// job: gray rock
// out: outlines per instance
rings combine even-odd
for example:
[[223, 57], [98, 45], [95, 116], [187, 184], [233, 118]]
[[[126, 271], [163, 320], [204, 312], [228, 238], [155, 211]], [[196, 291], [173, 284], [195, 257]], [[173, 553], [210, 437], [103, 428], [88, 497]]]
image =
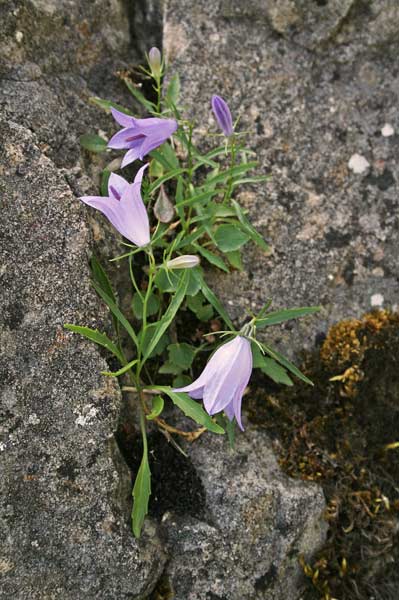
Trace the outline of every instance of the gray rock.
[[0, 567], [0, 598], [50, 599], [138, 597], [150, 591], [161, 573], [165, 556], [150, 521], [143, 539], [138, 544], [132, 536], [129, 523], [130, 478], [126, 465], [121, 459], [113, 437], [120, 409], [120, 396], [113, 382], [98, 373], [107, 366], [94, 347], [62, 329], [65, 322], [98, 325], [98, 303], [89, 285], [87, 263], [89, 233], [80, 208], [64, 179], [51, 161], [42, 154], [32, 133], [20, 125], [2, 121], [0, 128], [1, 149], [2, 235], [1, 307], [3, 316], [0, 335], [2, 384], [1, 391], [1, 450]]
[[[398, 189], [399, 169], [397, 155], [399, 126], [396, 95], [398, 84], [397, 60], [399, 41], [392, 33], [399, 25], [397, 3], [386, 0], [371, 3], [340, 0], [325, 2], [304, 2], [297, 0], [274, 2], [207, 1], [169, 0], [165, 13], [164, 46], [174, 68], [180, 72], [184, 102], [200, 125], [201, 133], [217, 130], [209, 107], [211, 95], [217, 92], [228, 101], [234, 117], [241, 116], [239, 131], [249, 131], [248, 142], [259, 158], [258, 174], [272, 173], [271, 180], [265, 184], [241, 190], [238, 197], [254, 224], [274, 248], [273, 255], [266, 258], [256, 247], [248, 246], [244, 258], [245, 270], [223, 277], [209, 275], [209, 280], [227, 305], [233, 317], [243, 320], [243, 308], [257, 309], [271, 296], [275, 308], [320, 304], [323, 308], [319, 316], [267, 330], [268, 338], [290, 354], [303, 347], [313, 347], [316, 336], [325, 332], [330, 324], [345, 316], [357, 316], [382, 299], [383, 306], [396, 305], [398, 295], [398, 253], [399, 233]], [[366, 159], [370, 167], [357, 174], [348, 165], [355, 153]], [[395, 133], [387, 138], [380, 134], [385, 124], [390, 124]], [[288, 22], [296, 20], [295, 29]]]
[[[130, 45], [129, 23], [122, 1], [58, 2], [44, 0], [1, 3], [0, 132], [1, 257], [0, 324], [1, 367], [0, 472], [0, 598], [20, 600], [141, 598], [151, 592], [162, 571], [166, 556], [150, 519], [139, 543], [132, 536], [129, 520], [131, 483], [130, 474], [113, 439], [121, 409], [121, 395], [114, 383], [99, 374], [108, 367], [96, 348], [62, 329], [66, 321], [104, 328], [105, 315], [89, 283], [88, 252], [93, 238], [102, 239], [104, 228], [93, 221], [93, 231], [87, 227], [85, 212], [74, 194], [95, 190], [101, 162], [81, 152], [78, 136], [89, 131], [111, 131], [112, 119], [86, 102], [91, 94], [129, 103], [114, 72], [137, 58]], [[83, 156], [92, 179], [83, 175]]]
[[167, 564], [165, 576], [174, 593], [175, 600], [205, 600], [212, 598], [235, 600], [252, 600], [258, 598], [274, 600], [298, 598], [304, 587], [304, 577], [298, 562], [298, 555], [310, 556], [324, 540], [327, 524], [321, 519], [325, 504], [323, 493], [317, 486], [290, 479], [283, 474], [277, 463], [268, 437], [258, 431], [248, 429], [245, 435], [238, 436], [235, 452], [229, 450], [226, 439], [218, 436], [206, 436], [189, 448], [189, 455], [201, 479], [205, 492], [206, 514], [204, 519], [166, 514], [162, 522], [166, 532], [166, 541], [171, 557]]

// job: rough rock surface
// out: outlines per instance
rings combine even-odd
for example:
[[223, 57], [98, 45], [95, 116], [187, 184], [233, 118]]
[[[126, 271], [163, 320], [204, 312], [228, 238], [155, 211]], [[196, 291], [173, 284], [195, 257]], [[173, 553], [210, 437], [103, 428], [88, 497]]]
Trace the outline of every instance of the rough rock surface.
[[205, 517], [200, 519], [166, 514], [163, 520], [167, 546], [171, 556], [165, 571], [165, 575], [174, 593], [175, 600], [205, 600], [211, 599], [240, 600], [253, 600], [257, 598], [294, 600], [300, 596], [305, 581], [298, 567], [298, 555], [308, 556], [324, 539], [326, 524], [321, 518], [325, 505], [323, 493], [318, 486], [293, 480], [284, 475], [278, 465], [269, 440], [263, 433], [248, 429], [246, 434], [238, 437], [235, 452], [230, 451], [226, 440], [218, 436], [206, 436], [189, 449], [190, 458], [201, 480], [205, 493]]
[[213, 283], [235, 317], [241, 318], [245, 306], [259, 308], [267, 297], [273, 298], [275, 308], [321, 303], [323, 310], [317, 317], [267, 331], [287, 351], [313, 346], [315, 339], [320, 340], [330, 324], [345, 316], [356, 316], [373, 306], [397, 304], [399, 231], [398, 190], [399, 167], [398, 158], [399, 126], [397, 109], [399, 29], [399, 8], [394, 0], [316, 0], [249, 1], [227, 0], [206, 1], [169, 0], [165, 11], [164, 46], [175, 69], [181, 73], [184, 105], [193, 108], [193, 114], [203, 130], [217, 131], [210, 109], [210, 96], [217, 92], [228, 100], [234, 117], [241, 116], [239, 131], [250, 131], [249, 141], [260, 161], [259, 173], [272, 173], [272, 180], [261, 186], [241, 192], [239, 200], [249, 211], [251, 219], [275, 249], [272, 257], [265, 257], [254, 246], [246, 252], [244, 273], [214, 279]]
[[[82, 209], [71, 189], [81, 174], [78, 134], [101, 127], [111, 127], [110, 119], [87, 103], [87, 97], [113, 85], [114, 94], [122, 94], [122, 86], [111, 73], [135, 55], [129, 45], [128, 20], [121, 2], [62, 2], [35, 0], [1, 3], [1, 63], [0, 102], [3, 117], [0, 126], [1, 265], [0, 314], [1, 379], [0, 470], [0, 597], [6, 599], [58, 600], [136, 598], [150, 593], [162, 571], [165, 555], [150, 521], [143, 539], [138, 544], [131, 535], [129, 517], [130, 474], [120, 455], [113, 436], [120, 412], [121, 397], [115, 385], [98, 373], [108, 366], [94, 347], [62, 329], [65, 321], [98, 326], [99, 302], [90, 288], [87, 262], [91, 237]], [[96, 182], [82, 179], [84, 186], [96, 186]]]

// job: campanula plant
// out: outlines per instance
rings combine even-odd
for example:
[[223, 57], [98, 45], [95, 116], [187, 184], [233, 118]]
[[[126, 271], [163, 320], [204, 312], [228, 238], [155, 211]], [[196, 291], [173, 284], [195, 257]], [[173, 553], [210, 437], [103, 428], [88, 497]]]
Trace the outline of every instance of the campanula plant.
[[[99, 98], [91, 99], [97, 106], [109, 112], [120, 129], [107, 141], [100, 136], [88, 134], [81, 138], [82, 146], [92, 152], [115, 152], [122, 162], [113, 160], [104, 168], [100, 195], [82, 196], [80, 201], [102, 213], [120, 235], [124, 250], [109, 262], [128, 261], [130, 307], [123, 310], [107, 273], [94, 256], [91, 261], [94, 289], [109, 309], [114, 327], [114, 336], [82, 325], [67, 324], [65, 328], [82, 335], [106, 349], [118, 362], [117, 370], [104, 372], [103, 376], [120, 378], [122, 391], [135, 397], [143, 447], [143, 452], [133, 488], [132, 528], [135, 536], [139, 536], [147, 513], [151, 487], [151, 479], [147, 433], [149, 427], [157, 427], [178, 447], [176, 440], [181, 437], [191, 442], [207, 431], [217, 434], [228, 433], [231, 441], [235, 423], [243, 430], [242, 404], [254, 368], [258, 368], [278, 384], [293, 385], [292, 376], [311, 383], [291, 362], [257, 336], [258, 330], [318, 311], [318, 306], [269, 312], [270, 301], [237, 330], [223, 305], [206, 282], [206, 267], [228, 272], [234, 269], [242, 270], [241, 251], [251, 241], [267, 256], [270, 247], [253, 225], [235, 197], [237, 187], [266, 181], [266, 176], [251, 174], [257, 165], [252, 152], [245, 145], [226, 101], [216, 93], [212, 95], [209, 108], [213, 113], [216, 128], [210, 132], [212, 139], [221, 137], [223, 143], [204, 154], [196, 143], [195, 124], [183, 116], [179, 103], [180, 85], [178, 74], [170, 76], [165, 86], [165, 63], [159, 50], [153, 47], [147, 56], [148, 68], [142, 69], [153, 85], [153, 94], [148, 98], [128, 79], [123, 79], [134, 97], [147, 111], [148, 117], [136, 118], [129, 109]], [[166, 398], [199, 426], [192, 431], [180, 430], [162, 418]], [[115, 164], [137, 166], [134, 179], [114, 173]], [[225, 322], [226, 330], [215, 332], [214, 324]]]

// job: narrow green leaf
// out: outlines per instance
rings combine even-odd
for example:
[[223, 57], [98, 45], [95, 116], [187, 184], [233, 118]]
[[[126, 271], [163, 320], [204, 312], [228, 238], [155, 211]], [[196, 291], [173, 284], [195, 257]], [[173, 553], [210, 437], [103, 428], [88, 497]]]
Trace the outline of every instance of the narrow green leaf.
[[259, 246], [266, 253], [270, 254], [271, 250], [270, 246], [266, 243], [262, 236], [259, 234], [246, 217], [240, 205], [236, 200], [232, 199], [231, 202], [236, 212], [238, 218], [241, 224], [243, 231], [249, 236], [251, 240]]
[[221, 257], [217, 255], [206, 249], [198, 244], [192, 244], [199, 254], [200, 254], [210, 263], [214, 265], [225, 272], [229, 272], [229, 270]]
[[164, 402], [163, 398], [159, 395], [152, 397], [152, 408], [151, 413], [146, 416], [147, 420], [152, 420], [157, 417], [162, 413], [164, 406]]
[[194, 242], [205, 234], [205, 229], [202, 225], [194, 231], [181, 239], [181, 241], [175, 246], [175, 250], [186, 247]]
[[263, 318], [256, 321], [256, 327], [259, 328], [278, 324], [284, 322], [288, 320], [294, 319], [302, 317], [306, 315], [313, 314], [321, 310], [321, 306], [313, 306], [311, 307], [303, 307], [284, 310], [269, 313]]
[[175, 169], [179, 167], [179, 161], [173, 149], [169, 143], [166, 142], [158, 148], [150, 152], [150, 156], [156, 159], [166, 170]]
[[255, 161], [251, 161], [253, 162], [244, 163], [235, 166], [225, 170], [218, 174], [213, 176], [206, 180], [206, 185], [216, 185], [217, 183], [221, 183], [244, 173], [252, 169], [259, 164]]
[[251, 344], [253, 359], [253, 368], [258, 368], [265, 374], [269, 377], [276, 383], [280, 384], [280, 383], [288, 386], [292, 386], [293, 384], [285, 369], [272, 359], [273, 358], [266, 357], [262, 354], [257, 344], [253, 343]]
[[249, 240], [249, 236], [235, 225], [231, 224], [223, 224], [218, 227], [214, 235], [216, 243], [219, 249], [224, 252], [229, 252], [237, 250]]
[[156, 191], [161, 185], [167, 181], [180, 175], [181, 175], [186, 172], [186, 169], [180, 168], [169, 171], [160, 177], [151, 184], [148, 189], [148, 194], [150, 195]]
[[85, 149], [92, 152], [99, 153], [104, 151], [107, 147], [107, 141], [98, 135], [94, 134], [84, 134], [79, 138], [81, 146]]
[[167, 329], [174, 318], [185, 296], [188, 286], [188, 271], [185, 270], [177, 288], [176, 292], [171, 301], [166, 311], [161, 319], [157, 324], [154, 335], [150, 341], [144, 353], [142, 362], [145, 362], [157, 344], [163, 334]]
[[176, 208], [183, 206], [188, 206], [205, 201], [203, 204], [207, 205], [207, 201], [211, 199], [215, 195], [220, 193], [220, 190], [211, 190], [202, 192], [186, 199], [180, 201], [176, 203]]
[[122, 367], [122, 368], [115, 372], [102, 371], [101, 374], [107, 376], [113, 377], [117, 377], [125, 373], [133, 367], [138, 362], [137, 359], [135, 359]]
[[105, 293], [116, 303], [116, 298], [108, 277], [106, 272], [94, 254], [93, 254], [90, 260], [90, 265], [93, 278]]
[[301, 372], [297, 367], [277, 351], [262, 343], [262, 347], [269, 356], [278, 362], [293, 374], [306, 383], [313, 386], [313, 382], [304, 375]]
[[132, 520], [133, 532], [136, 538], [139, 538], [145, 517], [148, 512], [148, 504], [151, 491], [151, 474], [148, 461], [148, 454], [146, 446], [143, 452], [142, 460], [136, 478], [132, 493], [133, 499]]
[[213, 291], [209, 288], [204, 279], [202, 273], [198, 272], [195, 275], [198, 280], [200, 284], [200, 288], [204, 296], [208, 301], [214, 308], [218, 314], [222, 317], [229, 329], [234, 330], [234, 326], [228, 314], [221, 303], [216, 296]]
[[205, 427], [214, 433], [223, 434], [224, 432], [223, 428], [214, 422], [211, 418], [205, 411], [200, 403], [192, 399], [188, 394], [181, 392], [173, 392], [168, 386], [153, 386], [153, 388], [162, 392], [169, 396], [173, 403], [181, 409], [185, 415], [189, 417], [199, 424]]
[[148, 111], [152, 113], [156, 108], [154, 103], [146, 99], [142, 92], [127, 78], [122, 78], [126, 86], [130, 92], [138, 102], [144, 106]]
[[[158, 356], [162, 354], [165, 349], [170, 342], [169, 336], [167, 334], [163, 334], [147, 358], [153, 358], [154, 356]], [[142, 352], [145, 352], [146, 347], [147, 347], [156, 331], [158, 323], [153, 323], [147, 326], [144, 337], [141, 341], [142, 347]]]
[[264, 182], [270, 180], [271, 176], [254, 176], [252, 177], [248, 177], [234, 180], [233, 185], [232, 183], [233, 188], [237, 187], [237, 186], [249, 183], [251, 184], [255, 184], [260, 182]]
[[130, 110], [114, 102], [102, 99], [98, 97], [90, 97], [89, 100], [91, 103], [101, 108], [107, 112], [110, 112], [111, 108], [114, 108], [121, 112], [122, 112], [130, 116], [132, 113]]
[[96, 281], [92, 281], [93, 286], [98, 294], [103, 300], [110, 310], [115, 317], [125, 329], [130, 336], [134, 343], [138, 349], [138, 340], [136, 335], [130, 323], [122, 313], [114, 300], [105, 292], [101, 288]]
[[87, 327], [70, 324], [65, 324], [64, 328], [75, 333], [79, 333], [91, 341], [95, 342], [95, 343], [104, 347], [117, 357], [120, 362], [124, 361], [123, 357], [120, 352], [116, 345], [109, 339], [107, 335], [96, 330]]

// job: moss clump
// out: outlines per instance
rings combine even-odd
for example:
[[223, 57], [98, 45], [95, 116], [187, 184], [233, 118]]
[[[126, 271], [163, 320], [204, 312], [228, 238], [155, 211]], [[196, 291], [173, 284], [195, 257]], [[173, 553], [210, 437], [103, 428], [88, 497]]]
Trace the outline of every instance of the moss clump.
[[320, 350], [304, 356], [302, 369], [315, 383], [314, 388], [300, 384], [283, 390], [270, 386], [265, 393], [265, 383], [260, 381], [250, 403], [250, 416], [261, 428], [266, 428], [275, 440], [281, 466], [291, 476], [319, 482], [323, 487], [328, 505], [325, 517], [329, 524], [328, 541], [311, 564], [302, 564], [310, 583], [306, 599], [316, 598], [345, 600], [356, 599], [396, 600], [399, 596], [399, 443], [399, 377], [399, 314], [380, 310], [365, 315], [360, 319], [345, 320], [331, 328]]

